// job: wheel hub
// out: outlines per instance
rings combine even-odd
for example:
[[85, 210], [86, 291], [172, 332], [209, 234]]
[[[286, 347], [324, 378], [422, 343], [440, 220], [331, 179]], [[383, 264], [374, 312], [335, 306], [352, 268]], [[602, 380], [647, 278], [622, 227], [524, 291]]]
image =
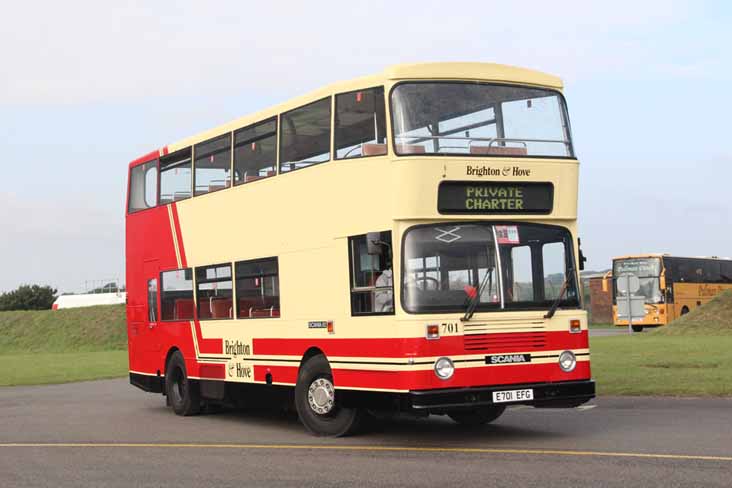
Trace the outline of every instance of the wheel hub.
[[308, 402], [312, 410], [319, 415], [325, 415], [332, 411], [335, 404], [335, 393], [333, 385], [327, 378], [318, 378], [312, 382], [308, 390]]

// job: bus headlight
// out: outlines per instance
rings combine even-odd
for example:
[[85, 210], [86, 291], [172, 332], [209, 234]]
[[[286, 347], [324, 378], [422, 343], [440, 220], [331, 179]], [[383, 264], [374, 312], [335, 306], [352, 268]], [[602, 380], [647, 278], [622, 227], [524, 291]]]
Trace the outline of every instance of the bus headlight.
[[569, 351], [563, 351], [559, 357], [559, 366], [563, 371], [568, 373], [574, 370], [576, 366], [576, 358], [573, 352]]
[[445, 357], [441, 357], [435, 362], [434, 369], [436, 376], [442, 380], [446, 380], [452, 377], [454, 373], [455, 368], [453, 362], [449, 358]]

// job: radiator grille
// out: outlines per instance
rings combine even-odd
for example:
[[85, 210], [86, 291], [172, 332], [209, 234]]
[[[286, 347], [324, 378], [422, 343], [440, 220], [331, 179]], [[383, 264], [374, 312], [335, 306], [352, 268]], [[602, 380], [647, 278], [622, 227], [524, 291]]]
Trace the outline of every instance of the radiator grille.
[[546, 348], [546, 334], [543, 330], [543, 324], [531, 324], [518, 330], [492, 333], [487, 332], [491, 331], [500, 330], [504, 327], [496, 327], [483, 324], [464, 324], [464, 347], [466, 352], [494, 352], [498, 353], [539, 350]]

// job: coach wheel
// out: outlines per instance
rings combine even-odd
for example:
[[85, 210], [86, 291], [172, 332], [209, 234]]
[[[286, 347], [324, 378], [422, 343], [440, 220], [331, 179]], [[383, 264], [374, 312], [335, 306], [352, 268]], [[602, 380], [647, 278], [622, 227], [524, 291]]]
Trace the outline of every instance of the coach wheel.
[[643, 330], [643, 326], [641, 325], [632, 325], [632, 330], [635, 332], [642, 332]]
[[459, 424], [469, 426], [480, 426], [492, 422], [500, 417], [505, 410], [505, 406], [499, 405], [501, 406], [494, 406], [482, 407], [469, 410], [458, 410], [448, 413], [448, 416], [454, 421]]
[[171, 357], [166, 368], [165, 382], [167, 401], [177, 415], [186, 416], [195, 415], [199, 413], [201, 408], [201, 400], [198, 385], [190, 381], [187, 376], [185, 364], [182, 354], [177, 350]]
[[339, 404], [329, 363], [323, 355], [317, 355], [307, 360], [301, 367], [295, 389], [295, 405], [300, 420], [308, 431], [317, 436], [325, 436], [338, 437], [348, 435], [354, 432], [358, 427], [362, 417], [362, 412], [356, 408], [348, 408]]
[[683, 306], [685, 307], [682, 307], [680, 314], [683, 315], [687, 314], [689, 312], [689, 308], [687, 306]]

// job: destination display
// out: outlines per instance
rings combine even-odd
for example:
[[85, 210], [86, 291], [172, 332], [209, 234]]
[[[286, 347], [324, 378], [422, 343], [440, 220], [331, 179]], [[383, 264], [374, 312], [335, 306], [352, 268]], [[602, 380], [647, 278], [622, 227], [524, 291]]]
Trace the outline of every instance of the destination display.
[[551, 213], [553, 206], [553, 184], [549, 183], [525, 182], [516, 183], [506, 182], [468, 182], [450, 181], [441, 183], [438, 192], [438, 211], [443, 214], [464, 213], [486, 214], [503, 213], [516, 214], [520, 213], [543, 214]]

